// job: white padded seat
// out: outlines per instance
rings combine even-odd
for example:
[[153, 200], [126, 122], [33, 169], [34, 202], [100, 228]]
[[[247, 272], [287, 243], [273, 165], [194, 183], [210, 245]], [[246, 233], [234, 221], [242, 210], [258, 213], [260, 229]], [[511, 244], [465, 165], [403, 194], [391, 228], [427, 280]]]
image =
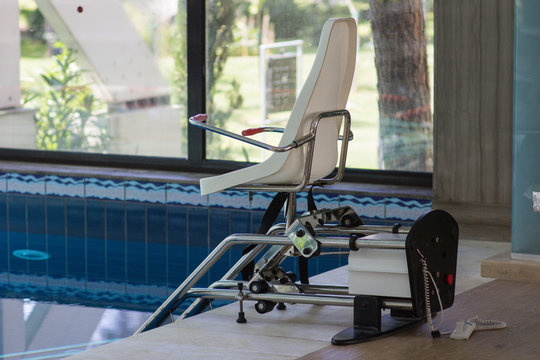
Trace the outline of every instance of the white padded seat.
[[[284, 146], [309, 133], [312, 122], [320, 113], [345, 109], [353, 78], [356, 58], [356, 22], [351, 18], [334, 18], [328, 20], [324, 25], [314, 63], [294, 105], [278, 146]], [[306, 161], [307, 146], [301, 146], [287, 152], [275, 152], [266, 160], [258, 164], [220, 175], [204, 178], [200, 180], [201, 195], [204, 195], [247, 184], [295, 185], [300, 184], [303, 178]], [[321, 120], [317, 132], [310, 177], [310, 181], [322, 179], [335, 169], [338, 157], [338, 138], [342, 120], [340, 116]]]

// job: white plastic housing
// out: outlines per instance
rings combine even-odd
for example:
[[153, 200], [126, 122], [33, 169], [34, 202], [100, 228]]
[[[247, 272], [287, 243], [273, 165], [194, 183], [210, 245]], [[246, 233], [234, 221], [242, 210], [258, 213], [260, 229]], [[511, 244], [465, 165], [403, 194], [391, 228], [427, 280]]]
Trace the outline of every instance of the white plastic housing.
[[[349, 257], [348, 273], [349, 293], [356, 295], [369, 295], [407, 298], [411, 298], [408, 270], [405, 249], [376, 249], [364, 248], [357, 251], [351, 251]], [[383, 234], [376, 234], [365, 237], [365, 239], [374, 240], [398, 240], [404, 239], [403, 235]]]

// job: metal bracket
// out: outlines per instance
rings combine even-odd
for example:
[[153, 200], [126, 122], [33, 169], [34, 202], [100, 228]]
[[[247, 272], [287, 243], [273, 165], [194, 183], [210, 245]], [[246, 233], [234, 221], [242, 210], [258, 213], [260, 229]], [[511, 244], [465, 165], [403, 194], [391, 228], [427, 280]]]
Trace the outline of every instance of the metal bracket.
[[286, 231], [286, 236], [290, 239], [294, 246], [300, 253], [303, 257], [310, 258], [316, 256], [320, 253], [320, 244], [315, 238], [314, 226], [323, 226], [325, 223], [335, 221], [346, 227], [355, 227], [363, 224], [361, 220], [351, 207], [346, 206], [334, 209], [324, 209], [307, 212], [294, 221]]
[[287, 229], [286, 234], [300, 254], [305, 257], [308, 258], [318, 255], [320, 252], [320, 246], [319, 242], [315, 239], [313, 228], [308, 221], [304, 224], [299, 218], [293, 222], [293, 224]]

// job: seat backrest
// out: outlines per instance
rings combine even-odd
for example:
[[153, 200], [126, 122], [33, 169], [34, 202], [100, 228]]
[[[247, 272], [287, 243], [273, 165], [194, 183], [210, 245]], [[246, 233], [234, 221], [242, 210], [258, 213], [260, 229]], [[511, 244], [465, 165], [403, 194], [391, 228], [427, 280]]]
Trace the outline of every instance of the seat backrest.
[[[295, 140], [309, 134], [312, 122], [320, 113], [345, 109], [353, 78], [356, 58], [356, 22], [351, 18], [328, 19], [323, 28], [318, 49], [310, 72], [294, 105], [279, 144], [281, 146], [289, 145]], [[224, 174], [201, 179], [201, 194], [203, 195], [234, 187], [239, 188], [262, 189], [274, 184], [281, 192], [283, 186], [293, 187], [296, 191], [303, 180], [307, 160], [308, 146], [304, 145], [287, 152], [275, 152], [267, 159], [261, 163]], [[322, 119], [319, 124], [315, 141], [311, 171], [309, 180], [314, 181], [324, 178], [335, 169], [338, 157], [338, 137], [342, 119], [336, 117]]]
[[[313, 65], [292, 110], [279, 145], [283, 146], [309, 133], [312, 121], [322, 112], [345, 109], [353, 78], [356, 58], [356, 22], [351, 18], [335, 18], [327, 20], [323, 28], [318, 48]], [[314, 156], [310, 180], [317, 180], [326, 176], [336, 168], [338, 154], [338, 137], [341, 124], [341, 117], [323, 119], [319, 125], [315, 142]], [[286, 153], [274, 153], [267, 161], [280, 160], [282, 165], [276, 174], [266, 179], [271, 183], [297, 183], [301, 181], [306, 161], [306, 145]]]

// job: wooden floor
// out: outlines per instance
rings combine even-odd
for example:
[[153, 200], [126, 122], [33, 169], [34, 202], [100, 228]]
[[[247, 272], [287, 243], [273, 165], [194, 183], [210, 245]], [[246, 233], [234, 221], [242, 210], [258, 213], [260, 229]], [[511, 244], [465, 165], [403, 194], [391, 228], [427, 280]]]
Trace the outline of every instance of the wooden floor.
[[[374, 360], [385, 359], [412, 359], [417, 360], [430, 359], [509, 359], [513, 360], [530, 359], [540, 359], [540, 284], [500, 280], [496, 280], [456, 296], [454, 305], [444, 312], [444, 321], [440, 328], [442, 330], [453, 329], [457, 320], [469, 318], [476, 315], [484, 319], [502, 320], [508, 324], [507, 328], [500, 330], [475, 331], [468, 340], [451, 340], [447, 334], [438, 339], [432, 339], [425, 324], [421, 326], [393, 336], [361, 344], [345, 346], [329, 346], [300, 358], [304, 360], [341, 360], [364, 359]], [[439, 323], [440, 314], [434, 320], [435, 327]]]

